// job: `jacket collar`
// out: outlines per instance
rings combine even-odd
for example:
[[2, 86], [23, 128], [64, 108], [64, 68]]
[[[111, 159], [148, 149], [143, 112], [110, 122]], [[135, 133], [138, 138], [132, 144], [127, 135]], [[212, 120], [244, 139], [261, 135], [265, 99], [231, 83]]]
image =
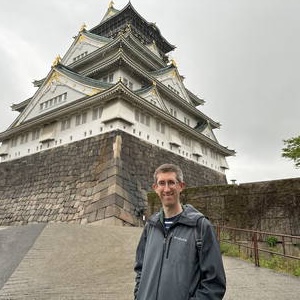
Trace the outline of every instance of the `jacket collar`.
[[[183, 210], [180, 217], [177, 222], [188, 226], [196, 226], [198, 218], [205, 216], [197, 210], [191, 205], [189, 204], [185, 204], [187, 205], [182, 205], [183, 209]], [[160, 211], [150, 217], [148, 221], [151, 224], [156, 225], [160, 221], [162, 225], [163, 224], [164, 214], [163, 210], [161, 207]]]

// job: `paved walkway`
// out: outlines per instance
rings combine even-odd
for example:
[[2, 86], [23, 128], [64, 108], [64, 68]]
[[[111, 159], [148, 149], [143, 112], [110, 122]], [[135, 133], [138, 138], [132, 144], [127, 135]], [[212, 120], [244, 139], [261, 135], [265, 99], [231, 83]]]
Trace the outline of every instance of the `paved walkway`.
[[[132, 269], [134, 261], [134, 253], [142, 228], [118, 227], [104, 227], [89, 225], [61, 224], [49, 224], [43, 228], [40, 224], [17, 227], [8, 227], [0, 230], [0, 277], [4, 283], [0, 287], [0, 300], [17, 300], [21, 299], [40, 300], [54, 299], [59, 300], [108, 300], [112, 299], [133, 300], [132, 293], [134, 285], [134, 274]], [[256, 300], [281, 299], [298, 300], [300, 293], [300, 280], [295, 277], [279, 274], [267, 269], [257, 268], [253, 265], [246, 262], [224, 256], [224, 261], [228, 284], [225, 300]], [[18, 250], [21, 244], [26, 244], [22, 251]], [[1, 266], [6, 261], [6, 272]], [[20, 243], [20, 231], [22, 231], [22, 243]], [[9, 245], [14, 245], [17, 247], [7, 247], [7, 240]], [[21, 262], [17, 267], [15, 262]], [[30, 251], [26, 251], [30, 245]]]
[[242, 300], [246, 299], [253, 300], [300, 300], [300, 278], [278, 273], [268, 269], [255, 267], [255, 265], [241, 260], [229, 257], [223, 257], [227, 278], [227, 290], [224, 300]]

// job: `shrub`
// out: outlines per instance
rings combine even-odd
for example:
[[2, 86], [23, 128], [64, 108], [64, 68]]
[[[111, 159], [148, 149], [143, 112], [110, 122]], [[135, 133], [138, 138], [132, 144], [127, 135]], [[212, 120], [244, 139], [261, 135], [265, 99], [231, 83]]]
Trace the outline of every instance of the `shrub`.
[[278, 242], [278, 239], [277, 238], [273, 236], [270, 236], [266, 238], [266, 243], [267, 243], [269, 247], [275, 247]]

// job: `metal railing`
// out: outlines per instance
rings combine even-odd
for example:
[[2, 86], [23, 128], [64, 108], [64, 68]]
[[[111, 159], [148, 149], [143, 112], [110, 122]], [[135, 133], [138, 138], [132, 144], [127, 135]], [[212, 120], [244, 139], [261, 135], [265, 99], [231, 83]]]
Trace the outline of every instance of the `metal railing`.
[[231, 244], [238, 246], [240, 252], [242, 247], [248, 251], [249, 256], [254, 257], [254, 262], [256, 266], [260, 266], [259, 259], [261, 252], [297, 260], [300, 260], [300, 236], [297, 236], [282, 234], [260, 231], [243, 229], [225, 226], [216, 225], [216, 229], [217, 235], [219, 242]]

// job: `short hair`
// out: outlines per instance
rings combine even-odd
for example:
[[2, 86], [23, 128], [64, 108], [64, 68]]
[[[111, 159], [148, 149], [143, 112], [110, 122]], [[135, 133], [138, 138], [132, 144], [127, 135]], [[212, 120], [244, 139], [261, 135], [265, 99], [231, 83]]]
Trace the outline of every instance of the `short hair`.
[[159, 173], [163, 173], [172, 172], [176, 173], [176, 177], [179, 182], [183, 182], [183, 173], [180, 167], [176, 165], [172, 164], [162, 164], [156, 169], [153, 176], [154, 178], [154, 180], [155, 184], [157, 180], [157, 176]]

